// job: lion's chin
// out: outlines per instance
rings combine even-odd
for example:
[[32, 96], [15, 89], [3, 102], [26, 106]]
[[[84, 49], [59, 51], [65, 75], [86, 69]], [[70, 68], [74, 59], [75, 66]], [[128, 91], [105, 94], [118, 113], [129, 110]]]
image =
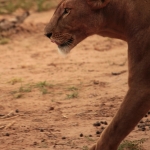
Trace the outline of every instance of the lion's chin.
[[69, 53], [72, 48], [69, 46], [58, 46], [58, 52], [62, 55], [67, 55]]

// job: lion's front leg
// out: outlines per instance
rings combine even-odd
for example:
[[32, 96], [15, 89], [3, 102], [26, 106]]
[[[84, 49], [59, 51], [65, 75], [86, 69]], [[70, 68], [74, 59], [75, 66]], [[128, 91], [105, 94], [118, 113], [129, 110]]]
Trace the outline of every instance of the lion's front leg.
[[95, 150], [96, 148], [96, 144], [94, 145], [89, 149], [91, 150]]
[[89, 150], [117, 150], [118, 147], [121, 141], [129, 134], [131, 130], [133, 130], [136, 125], [141, 119], [148, 111], [150, 108], [150, 90], [148, 89], [142, 90], [144, 89], [133, 88], [135, 89], [129, 89], [129, 90], [123, 102], [120, 107], [120, 108], [110, 124], [104, 131], [101, 136], [96, 145], [95, 145]]

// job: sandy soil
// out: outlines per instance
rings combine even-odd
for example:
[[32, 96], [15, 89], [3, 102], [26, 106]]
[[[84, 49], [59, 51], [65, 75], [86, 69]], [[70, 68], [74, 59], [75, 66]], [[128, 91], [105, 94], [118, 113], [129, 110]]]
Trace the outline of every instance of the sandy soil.
[[[37, 32], [23, 32], [13, 37], [8, 45], [0, 45], [0, 102], [0, 150], [34, 150], [38, 149], [43, 150], [47, 149], [50, 150], [56, 149], [57, 150], [87, 150], [94, 143], [95, 143], [100, 135], [99, 132], [109, 124], [115, 114], [125, 95], [128, 88], [127, 81], [128, 72], [127, 51], [127, 46], [125, 42], [108, 38], [103, 38], [96, 35], [88, 38], [71, 51], [71, 53], [65, 57], [58, 54], [56, 45], [51, 43], [47, 38], [43, 36], [43, 32], [44, 24], [49, 21], [49, 20], [53, 12], [46, 12], [38, 14], [33, 14], [25, 21], [24, 26], [28, 26], [33, 28], [37, 25]], [[149, 150], [150, 144], [149, 134], [150, 135], [149, 127], [147, 126], [145, 131], [140, 131], [137, 126], [127, 138], [129, 140], [139, 140], [143, 138], [149, 138], [144, 144], [144, 149]], [[98, 121], [105, 121], [108, 122], [97, 127], [92, 125]], [[146, 116], [143, 120], [147, 120], [150, 116]]]

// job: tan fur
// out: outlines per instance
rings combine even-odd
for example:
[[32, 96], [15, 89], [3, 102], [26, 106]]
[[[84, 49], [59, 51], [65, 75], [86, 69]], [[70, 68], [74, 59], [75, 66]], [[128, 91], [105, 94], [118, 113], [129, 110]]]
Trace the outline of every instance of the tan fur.
[[[129, 74], [129, 89], [126, 96], [117, 113], [110, 124], [105, 130], [102, 134], [96, 145], [94, 145], [90, 150], [116, 150], [121, 141], [128, 135], [140, 120], [148, 111], [150, 108], [150, 0], [63, 0], [58, 6], [50, 22], [47, 26], [45, 30], [46, 35], [50, 38], [57, 41], [53, 36], [56, 32], [62, 35], [62, 36], [68, 34], [73, 40], [69, 46], [67, 52], [68, 52], [75, 46], [80, 42], [90, 35], [97, 34], [102, 36], [106, 36], [114, 38], [118, 38], [124, 40], [128, 43]], [[64, 13], [66, 8], [70, 9], [68, 13]], [[69, 40], [68, 38], [65, 38], [62, 44]]]

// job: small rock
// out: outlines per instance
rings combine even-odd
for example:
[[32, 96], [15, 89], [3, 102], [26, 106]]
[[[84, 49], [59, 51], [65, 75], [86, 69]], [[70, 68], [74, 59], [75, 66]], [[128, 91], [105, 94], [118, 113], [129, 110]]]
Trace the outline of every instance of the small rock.
[[37, 145], [39, 143], [35, 142], [34, 141], [33, 145]]
[[144, 123], [143, 119], [142, 121], [141, 119], [140, 123]]
[[81, 132], [80, 137], [83, 137], [83, 134]]
[[96, 131], [96, 134], [101, 134], [101, 132], [100, 131]]
[[49, 111], [50, 110], [54, 110], [54, 107], [50, 107]]
[[94, 80], [93, 83], [94, 84], [99, 84], [99, 81]]
[[14, 111], [17, 113], [19, 113], [19, 110], [17, 109]]
[[102, 126], [101, 129], [104, 130], [106, 128]]
[[10, 136], [10, 134], [8, 133], [4, 134], [7, 136]]
[[44, 132], [44, 129], [40, 129], [40, 132]]
[[41, 142], [45, 142], [45, 139], [42, 139]]
[[97, 122], [92, 125], [94, 126], [100, 126], [101, 125], [100, 122]]
[[108, 124], [105, 120], [104, 125], [108, 125]]
[[62, 139], [66, 139], [66, 137], [62, 137]]

